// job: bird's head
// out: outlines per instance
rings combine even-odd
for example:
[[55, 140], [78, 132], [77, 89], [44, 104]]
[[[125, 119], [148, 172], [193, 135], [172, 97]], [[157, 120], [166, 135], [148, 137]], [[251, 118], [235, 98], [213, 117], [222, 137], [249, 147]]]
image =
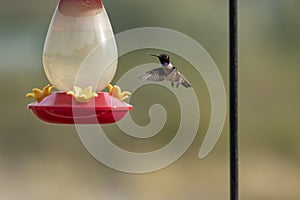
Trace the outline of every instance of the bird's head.
[[168, 66], [170, 63], [170, 59], [169, 55], [165, 54], [155, 55], [157, 54], [148, 54], [155, 57], [158, 57], [160, 61], [160, 63], [164, 66]]

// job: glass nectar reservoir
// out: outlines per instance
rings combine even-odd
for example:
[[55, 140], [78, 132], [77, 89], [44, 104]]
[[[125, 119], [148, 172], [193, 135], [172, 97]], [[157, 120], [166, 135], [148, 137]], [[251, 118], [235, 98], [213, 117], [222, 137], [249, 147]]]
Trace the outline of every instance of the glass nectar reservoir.
[[60, 0], [53, 17], [49, 28], [44, 47], [43, 58], [43, 63], [45, 72], [48, 79], [57, 89], [65, 92], [73, 90], [75, 86], [82, 88], [92, 86], [93, 91], [100, 91], [107, 87], [114, 76], [117, 68], [117, 49], [112, 28], [109, 19], [102, 3], [100, 0]]

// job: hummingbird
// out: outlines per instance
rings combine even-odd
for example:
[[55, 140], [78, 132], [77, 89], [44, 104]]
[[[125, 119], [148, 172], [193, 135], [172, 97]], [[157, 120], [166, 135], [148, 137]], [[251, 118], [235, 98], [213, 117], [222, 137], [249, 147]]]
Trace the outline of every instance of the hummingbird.
[[172, 88], [173, 87], [174, 87], [178, 88], [180, 84], [187, 88], [191, 88], [191, 84], [189, 82], [185, 80], [185, 78], [178, 70], [170, 61], [170, 56], [167, 54], [162, 54], [158, 55], [154, 54], [148, 54], [151, 56], [157, 57], [161, 63], [162, 67], [156, 68], [141, 74], [140, 79], [143, 80], [152, 81], [157, 82], [166, 80], [171, 81]]

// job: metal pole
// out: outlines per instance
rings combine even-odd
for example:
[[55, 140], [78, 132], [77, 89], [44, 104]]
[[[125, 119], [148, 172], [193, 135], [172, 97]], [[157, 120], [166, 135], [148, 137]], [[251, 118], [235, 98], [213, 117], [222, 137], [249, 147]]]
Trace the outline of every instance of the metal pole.
[[237, 16], [237, 11], [238, 9], [237, 0], [229, 0], [229, 27], [230, 31], [229, 36], [229, 43], [230, 43], [229, 47], [230, 49], [229, 54], [230, 60], [229, 58], [230, 66], [230, 80], [229, 78], [230, 84], [230, 114], [230, 200], [238, 200], [239, 195], [238, 194], [239, 184], [238, 177], [238, 171], [239, 173], [238, 166], [238, 42], [237, 37], [238, 39], [237, 23], [238, 25]]

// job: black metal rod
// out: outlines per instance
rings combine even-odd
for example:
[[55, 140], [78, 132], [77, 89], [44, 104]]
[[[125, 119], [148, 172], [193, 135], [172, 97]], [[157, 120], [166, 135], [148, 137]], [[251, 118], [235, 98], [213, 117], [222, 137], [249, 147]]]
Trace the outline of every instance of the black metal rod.
[[238, 28], [238, 22], [237, 18], [238, 10], [237, 0], [229, 0], [229, 27], [230, 31], [229, 36], [229, 54], [230, 60], [229, 58], [230, 78], [229, 80], [230, 84], [230, 114], [230, 173], [230, 200], [238, 200], [239, 196], [239, 182], [238, 153]]

